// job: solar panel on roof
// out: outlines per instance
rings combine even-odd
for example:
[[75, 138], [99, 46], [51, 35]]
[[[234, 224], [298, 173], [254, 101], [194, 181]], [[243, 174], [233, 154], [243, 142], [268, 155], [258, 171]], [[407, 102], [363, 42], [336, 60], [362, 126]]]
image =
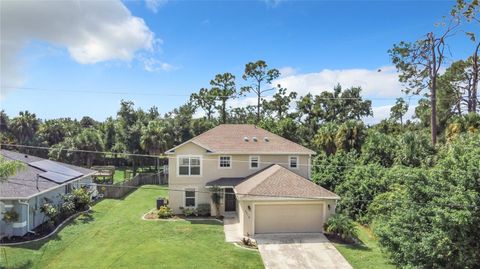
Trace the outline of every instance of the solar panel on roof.
[[83, 174], [72, 169], [52, 161], [48, 160], [41, 160], [43, 161], [32, 162], [28, 164], [31, 166], [37, 168], [46, 172], [51, 172], [73, 178], [78, 177], [83, 175]]
[[45, 173], [40, 173], [39, 176], [47, 179], [60, 184], [76, 178], [77, 177], [65, 175], [53, 172], [43, 172]]

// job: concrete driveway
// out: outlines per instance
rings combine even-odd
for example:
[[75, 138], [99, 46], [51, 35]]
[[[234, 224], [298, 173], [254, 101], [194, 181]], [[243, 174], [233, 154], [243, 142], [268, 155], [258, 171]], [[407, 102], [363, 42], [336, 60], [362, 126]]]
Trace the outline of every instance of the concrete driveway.
[[261, 256], [267, 269], [288, 268], [307, 268], [324, 269], [328, 268], [345, 269], [352, 269], [352, 267], [346, 260], [322, 233], [308, 233], [303, 234], [268, 234], [255, 236]]

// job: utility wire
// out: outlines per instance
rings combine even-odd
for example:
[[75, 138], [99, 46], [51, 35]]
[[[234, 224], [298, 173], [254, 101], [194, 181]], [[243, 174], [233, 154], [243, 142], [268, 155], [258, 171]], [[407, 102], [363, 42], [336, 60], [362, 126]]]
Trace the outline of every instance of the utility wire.
[[[90, 90], [71, 90], [59, 89], [45, 88], [29, 87], [25, 87], [3, 86], [3, 88], [23, 90], [32, 91], [48, 91], [64, 93], [76, 93], [99, 94], [122, 95], [144, 95], [151, 96], [174, 97], [190, 97], [192, 94], [174, 94], [154, 92], [136, 92], [121, 90], [98, 91]], [[364, 97], [322, 97], [317, 95], [314, 99], [329, 100], [395, 100], [400, 97], [370, 97], [372, 98]], [[220, 96], [212, 94], [206, 94], [203, 96], [210, 96], [218, 98], [220, 100], [226, 98], [242, 97], [245, 96], [241, 94], [235, 95]], [[403, 98], [422, 97], [419, 95], [412, 95], [414, 94], [401, 97]], [[451, 100], [454, 98], [436, 98], [436, 100]], [[260, 96], [263, 98], [272, 96]], [[480, 99], [480, 95], [476, 97]]]
[[[80, 183], [79, 181], [79, 185], [99, 187], [112, 187], [134, 189], [139, 189], [160, 190], [164, 191], [185, 192], [185, 189], [177, 189], [173, 188], [165, 187], [158, 185], [158, 187], [138, 186], [117, 185], [113, 184], [91, 183]], [[295, 199], [316, 200], [328, 197], [312, 197], [306, 196], [284, 195], [256, 194], [239, 193], [231, 193], [242, 196], [258, 197], [271, 198], [288, 198]], [[447, 207], [468, 208], [472, 208], [476, 209], [480, 207], [475, 205], [467, 205], [461, 204], [447, 203], [409, 202], [410, 204], [423, 205], [429, 204], [430, 205], [434, 204], [435, 205]], [[383, 203], [399, 204], [400, 203], [404, 204], [406, 201], [398, 200], [394, 200], [390, 201], [381, 202]], [[207, 194], [211, 194], [213, 191], [206, 191], [200, 190], [194, 189], [196, 190], [188, 190], [196, 193]], [[353, 202], [371, 202], [374, 200], [359, 199], [357, 200], [353, 200]], [[23, 179], [17, 178], [15, 178], [21, 180]], [[29, 184], [24, 186], [30, 186]], [[34, 181], [32, 180], [26, 180], [29, 181]], [[104, 199], [109, 199], [108, 197]]]
[[[146, 157], [154, 158], [169, 159], [176, 160], [178, 157], [162, 155], [137, 154], [131, 153], [119, 153], [115, 152], [95, 151], [85, 150], [56, 148], [39, 146], [34, 146], [15, 144], [8, 144], [0, 143], [0, 146], [7, 146], [24, 148], [28, 148], [48, 150], [55, 150], [71, 152], [88, 153], [96, 154], [121, 155], [127, 156]], [[326, 164], [310, 164], [300, 163], [300, 160], [297, 161], [297, 166], [318, 167], [322, 168], [327, 167], [331, 167], [352, 168], [362, 166], [369, 166], [362, 164], [348, 165]], [[291, 163], [279, 162], [269, 162], [261, 161], [262, 154], [238, 154], [241, 155], [259, 156], [260, 160], [256, 163], [260, 164], [271, 165], [276, 164], [281, 165], [285, 165], [289, 166]], [[233, 163], [250, 163], [250, 160], [239, 160], [231, 159], [230, 162]], [[217, 158], [201, 157], [202, 161], [206, 160], [218, 162], [220, 160]], [[215, 154], [221, 156], [230, 155], [228, 154]], [[449, 170], [439, 170], [442, 171], [451, 171]], [[290, 156], [289, 154], [284, 156]], [[260, 166], [258, 169], [261, 170]], [[23, 152], [19, 154], [24, 154]]]

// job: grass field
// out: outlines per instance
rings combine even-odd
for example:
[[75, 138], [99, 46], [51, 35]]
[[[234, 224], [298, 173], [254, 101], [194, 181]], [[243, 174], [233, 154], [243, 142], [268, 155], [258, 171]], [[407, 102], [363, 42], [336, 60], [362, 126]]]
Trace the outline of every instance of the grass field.
[[231, 244], [224, 242], [223, 226], [216, 222], [196, 222], [178, 221], [174, 222], [160, 221], [141, 221], [141, 216], [155, 205], [155, 198], [159, 196], [165, 197], [168, 193], [157, 186], [145, 186], [121, 200], [106, 199], [93, 206], [93, 212], [79, 217], [56, 235], [50, 239], [17, 247], [5, 247], [0, 252], [0, 267], [5, 268], [144, 268], [264, 268], [258, 252], [241, 249]]
[[359, 238], [363, 243], [363, 245], [351, 245], [339, 244], [335, 243], [334, 245], [349, 262], [355, 269], [372, 269], [395, 268], [395, 266], [390, 263], [384, 253], [381, 252], [376, 240], [371, 232], [368, 228], [358, 225]]

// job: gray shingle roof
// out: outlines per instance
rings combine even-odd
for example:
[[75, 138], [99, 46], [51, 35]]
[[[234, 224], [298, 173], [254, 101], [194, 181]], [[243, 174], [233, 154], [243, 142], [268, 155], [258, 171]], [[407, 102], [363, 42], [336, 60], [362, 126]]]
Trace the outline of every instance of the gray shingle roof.
[[[222, 124], [195, 137], [184, 143], [193, 142], [203, 147], [212, 153], [246, 154], [315, 154], [315, 152], [303, 146], [251, 124]], [[167, 151], [166, 154], [172, 154], [176, 147]]]
[[234, 187], [246, 179], [244, 177], [240, 177], [238, 178], [220, 178], [216, 180], [208, 182], [206, 185], [208, 187], [218, 186], [221, 187]]
[[275, 164], [253, 175], [248, 177], [242, 182], [235, 187], [235, 191], [240, 199], [245, 200], [277, 200], [300, 199], [339, 199], [339, 196], [332, 192], [293, 172], [286, 168], [279, 165]]
[[[27, 198], [35, 195], [41, 192], [58, 187], [60, 184], [54, 182], [38, 176], [38, 189], [37, 186], [37, 175], [46, 171], [44, 171], [28, 165], [29, 163], [44, 160], [43, 158], [6, 150], [0, 150], [0, 154], [7, 160], [16, 160], [24, 163], [25, 167], [9, 178], [4, 182], [0, 183], [0, 199], [7, 198]], [[74, 170], [84, 175], [93, 174], [95, 171], [81, 167], [57, 162], [56, 163]]]

